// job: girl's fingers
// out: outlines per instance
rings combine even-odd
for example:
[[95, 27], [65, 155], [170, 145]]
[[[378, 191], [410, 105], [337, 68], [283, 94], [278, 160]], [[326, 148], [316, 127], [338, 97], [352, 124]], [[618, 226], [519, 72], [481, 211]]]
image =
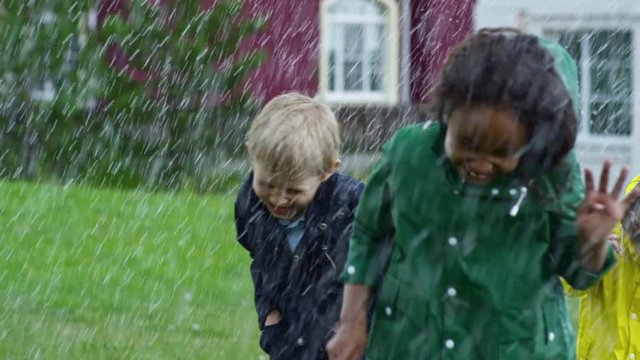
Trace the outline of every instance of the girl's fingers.
[[628, 168], [626, 166], [621, 169], [621, 170], [617, 180], [611, 194], [617, 200], [620, 196], [624, 187], [624, 184], [629, 172]]
[[607, 159], [604, 163], [601, 173], [599, 187], [598, 191], [601, 193], [607, 193], [608, 187], [609, 176], [611, 165], [611, 161]]
[[613, 239], [615, 240], [609, 239], [608, 240], [609, 242], [614, 248], [618, 254], [621, 254], [623, 250], [622, 247], [619, 242], [619, 239]]
[[594, 182], [593, 175], [592, 171], [588, 168], [585, 168], [584, 172], [585, 180], [585, 185], [587, 194], [593, 191], [594, 189]]
[[607, 237], [607, 241], [608, 240], [613, 242], [620, 241], [620, 238], [621, 239], [619, 235], [612, 233]]

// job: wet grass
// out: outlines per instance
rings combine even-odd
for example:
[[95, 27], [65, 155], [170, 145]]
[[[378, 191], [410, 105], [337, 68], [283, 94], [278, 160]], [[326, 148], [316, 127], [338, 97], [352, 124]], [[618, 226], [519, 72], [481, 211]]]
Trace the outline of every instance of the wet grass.
[[156, 194], [49, 185], [0, 182], [0, 358], [9, 359], [258, 359], [261, 353], [257, 345], [257, 330], [248, 265], [248, 255], [236, 244], [232, 220], [232, 199], [229, 195], [199, 196], [184, 194]]
[[[20, 183], [0, 183], [0, 359], [258, 359], [262, 354], [257, 345], [258, 337], [247, 254], [236, 244], [232, 220], [232, 195], [202, 196], [183, 194], [174, 195]], [[568, 299], [574, 325], [577, 318], [577, 299]]]

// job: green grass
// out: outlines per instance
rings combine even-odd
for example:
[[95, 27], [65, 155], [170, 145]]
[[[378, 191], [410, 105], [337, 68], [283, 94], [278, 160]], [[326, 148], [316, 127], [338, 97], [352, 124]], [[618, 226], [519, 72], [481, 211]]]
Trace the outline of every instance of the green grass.
[[[157, 194], [49, 185], [0, 182], [0, 359], [257, 359], [263, 356], [257, 345], [258, 334], [247, 255], [236, 243], [232, 220], [232, 199], [231, 195], [201, 196], [182, 194]], [[574, 324], [577, 319], [577, 299], [568, 299]]]
[[258, 359], [262, 354], [257, 345], [258, 333], [246, 252], [236, 244], [232, 218], [232, 198], [227, 195], [199, 196], [184, 194], [156, 194], [37, 184], [11, 183], [0, 183], [0, 359]]

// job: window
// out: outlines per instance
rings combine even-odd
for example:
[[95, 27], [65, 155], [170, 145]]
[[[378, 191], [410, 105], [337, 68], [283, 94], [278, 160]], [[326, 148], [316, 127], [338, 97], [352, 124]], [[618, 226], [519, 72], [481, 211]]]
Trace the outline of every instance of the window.
[[322, 8], [322, 28], [320, 76], [320, 94], [328, 101], [334, 103], [385, 103], [392, 104], [397, 101], [398, 73], [398, 27], [397, 6], [394, 0], [324, 0]]
[[628, 30], [598, 30], [556, 31], [545, 31], [546, 36], [556, 40], [565, 47], [576, 60], [580, 70], [582, 113], [581, 131], [592, 135], [613, 136], [629, 136], [632, 131], [632, 107], [631, 103], [633, 71], [632, 46], [632, 32]]

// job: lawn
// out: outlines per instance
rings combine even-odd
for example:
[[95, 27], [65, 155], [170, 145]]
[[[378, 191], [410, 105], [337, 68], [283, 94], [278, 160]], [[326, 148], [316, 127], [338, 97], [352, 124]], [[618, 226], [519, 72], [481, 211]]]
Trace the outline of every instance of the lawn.
[[262, 354], [257, 346], [257, 331], [248, 266], [248, 256], [235, 242], [232, 218], [232, 199], [229, 195], [203, 196], [184, 194], [154, 194], [142, 192], [103, 190], [82, 187], [2, 182], [0, 186], [0, 359], [258, 359]]
[[[159, 194], [49, 185], [0, 182], [0, 359], [264, 359], [257, 345], [258, 336], [248, 267], [248, 256], [235, 242], [232, 220], [232, 199], [231, 195], [199, 196], [184, 194]], [[571, 299], [570, 306], [575, 321], [576, 301]]]

